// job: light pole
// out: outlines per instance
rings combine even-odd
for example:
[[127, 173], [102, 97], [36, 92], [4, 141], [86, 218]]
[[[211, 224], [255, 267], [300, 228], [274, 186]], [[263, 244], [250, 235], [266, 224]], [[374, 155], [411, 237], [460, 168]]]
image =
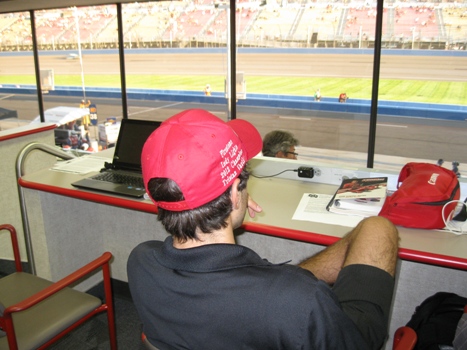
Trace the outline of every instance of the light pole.
[[232, 106], [231, 72], [232, 61], [231, 42], [231, 33], [230, 26], [231, 28], [230, 11], [230, 4], [226, 3], [222, 3], [218, 4], [215, 4], [215, 7], [221, 9], [226, 9], [227, 25], [226, 39], [227, 49], [227, 70], [225, 88], [225, 93], [227, 101], [227, 120], [231, 120], [232, 116]]
[[83, 99], [86, 101], [85, 85], [84, 78], [84, 74], [82, 57], [81, 48], [80, 36], [79, 23], [77, 8], [75, 6], [74, 10], [75, 24], [76, 25], [77, 37], [78, 53], [81, 71], [81, 79], [83, 95]]

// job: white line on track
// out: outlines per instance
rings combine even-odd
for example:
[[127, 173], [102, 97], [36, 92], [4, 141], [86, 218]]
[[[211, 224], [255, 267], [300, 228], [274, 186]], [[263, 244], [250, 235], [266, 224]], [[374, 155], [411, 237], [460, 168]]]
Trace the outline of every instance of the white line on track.
[[280, 119], [288, 119], [293, 120], [291, 119], [296, 120], [307, 121], [311, 120], [309, 118], [299, 117], [293, 117], [283, 116], [279, 116]]
[[[129, 117], [131, 114], [131, 116], [143, 113], [148, 112], [155, 110], [161, 109], [178, 105], [182, 104], [184, 102], [178, 102], [176, 103], [175, 103], [159, 107], [154, 108], [150, 108], [142, 110], [138, 112], [133, 113], [129, 113]], [[141, 108], [145, 108], [143, 107], [138, 107]]]
[[6, 99], [10, 97], [15, 96], [14, 94], [9, 94], [11, 95], [5, 95], [5, 96], [0, 98], [0, 100]]
[[384, 127], [382, 126], [389, 127], [402, 128], [406, 128], [409, 126], [405, 125], [398, 125], [382, 124], [377, 124], [377, 126], [379, 126]]

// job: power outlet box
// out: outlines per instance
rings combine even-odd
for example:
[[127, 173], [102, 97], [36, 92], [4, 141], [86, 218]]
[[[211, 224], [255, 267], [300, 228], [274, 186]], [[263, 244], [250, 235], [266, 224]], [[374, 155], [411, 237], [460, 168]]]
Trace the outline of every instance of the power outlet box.
[[305, 167], [303, 166], [298, 168], [298, 177], [305, 178], [313, 178], [314, 176], [314, 169], [311, 167]]

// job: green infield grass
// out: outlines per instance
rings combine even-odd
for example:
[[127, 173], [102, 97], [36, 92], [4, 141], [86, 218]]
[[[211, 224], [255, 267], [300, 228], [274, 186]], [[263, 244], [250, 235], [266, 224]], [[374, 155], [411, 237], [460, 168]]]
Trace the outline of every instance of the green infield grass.
[[[253, 76], [246, 77], [247, 93], [275, 94], [286, 95], [313, 96], [315, 90], [319, 88], [323, 97], [337, 97], [341, 92], [346, 92], [349, 98], [371, 99], [372, 87], [372, 79], [350, 78], [328, 78]], [[402, 101], [451, 104], [458, 105], [467, 105], [467, 84], [462, 82], [429, 81], [407, 80], [381, 79], [378, 90], [380, 100]], [[202, 91], [205, 85], [209, 83], [213, 92], [224, 92], [224, 76], [200, 76], [158, 75], [126, 75], [127, 88], [133, 88], [167, 90], [179, 90]], [[120, 87], [120, 80], [118, 75], [85, 75], [85, 87]], [[2, 75], [0, 79], [0, 84], [20, 84], [35, 85], [35, 77], [30, 75]], [[81, 75], [55, 75], [55, 86], [82, 86]]]

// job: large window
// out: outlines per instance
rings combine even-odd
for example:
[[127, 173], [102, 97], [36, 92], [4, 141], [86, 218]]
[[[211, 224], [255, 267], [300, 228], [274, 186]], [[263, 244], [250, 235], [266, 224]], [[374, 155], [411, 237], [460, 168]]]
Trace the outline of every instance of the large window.
[[396, 100], [401, 114], [379, 116], [377, 128], [375, 166], [399, 165], [392, 156], [401, 157], [395, 159], [404, 162], [408, 159], [442, 164], [446, 167], [453, 169], [466, 163], [466, 126], [465, 110], [458, 107], [467, 105], [467, 93], [466, 86], [467, 72], [463, 67], [467, 65], [464, 34], [467, 27], [467, 22], [460, 14], [465, 12], [467, 7], [450, 2], [416, 4], [398, 3], [385, 9], [386, 32], [383, 32], [383, 47], [402, 48], [397, 55], [390, 50], [382, 53], [381, 66], [379, 105], [385, 106]]
[[[212, 3], [198, 4], [194, 2], [174, 1], [164, 1], [160, 2], [122, 4], [125, 51], [125, 61], [126, 81], [130, 118], [148, 118], [163, 120], [181, 110], [192, 107], [204, 108], [213, 111], [222, 111], [216, 115], [226, 118], [225, 107], [218, 107], [225, 103], [224, 94], [224, 82], [227, 70], [226, 35], [225, 19], [221, 18], [226, 10], [216, 8]], [[224, 23], [216, 33], [212, 32], [209, 26]], [[211, 104], [216, 100], [216, 105]]]
[[[409, 160], [441, 162], [447, 167], [458, 164], [460, 170], [466, 161], [465, 114], [467, 107], [466, 3], [385, 2], [382, 13], [377, 13], [378, 4], [370, 1], [237, 1], [234, 9], [230, 3], [199, 1], [156, 1], [85, 7], [68, 8], [34, 11], [41, 81], [52, 86], [42, 90], [45, 109], [61, 105], [80, 106], [81, 100], [89, 100], [97, 106], [99, 124], [125, 117], [162, 120], [186, 108], [204, 108], [223, 118], [244, 118], [253, 122], [263, 136], [274, 128], [292, 131], [300, 142], [298, 159], [341, 165], [364, 167], [370, 162], [375, 168], [397, 170]], [[35, 90], [35, 73], [32, 52], [29, 13], [2, 13], [0, 84], [1, 107], [20, 111], [19, 118], [30, 119], [37, 116], [37, 95], [4, 89], [9, 84], [21, 87], [29, 84]]]
[[[18, 13], [0, 14], [0, 83], [1, 87], [0, 98], [0, 130], [13, 128], [28, 124], [31, 119], [39, 115], [38, 101], [35, 76], [34, 59], [32, 53], [32, 43], [31, 26], [29, 12], [20, 12]], [[15, 93], [23, 89], [31, 89], [33, 92], [32, 96]]]
[[[56, 131], [56, 143], [68, 148], [87, 150], [95, 150], [106, 148], [108, 143], [104, 135], [99, 135], [98, 125], [93, 125], [88, 112], [90, 108], [97, 113], [97, 117], [102, 121], [110, 117], [122, 118], [122, 114], [119, 81], [119, 64], [117, 51], [117, 32], [116, 5], [102, 6], [62, 8], [42, 11], [35, 11], [37, 36], [39, 40], [39, 62], [41, 71], [48, 71], [53, 73], [54, 85], [53, 89], [49, 91], [44, 87], [44, 107], [46, 115], [48, 111], [63, 107], [72, 107], [86, 110], [86, 116], [58, 127], [64, 131]], [[101, 109], [98, 96], [95, 90], [100, 90], [104, 96], [109, 96], [105, 100], [108, 107]], [[70, 93], [64, 94], [64, 89]]]

